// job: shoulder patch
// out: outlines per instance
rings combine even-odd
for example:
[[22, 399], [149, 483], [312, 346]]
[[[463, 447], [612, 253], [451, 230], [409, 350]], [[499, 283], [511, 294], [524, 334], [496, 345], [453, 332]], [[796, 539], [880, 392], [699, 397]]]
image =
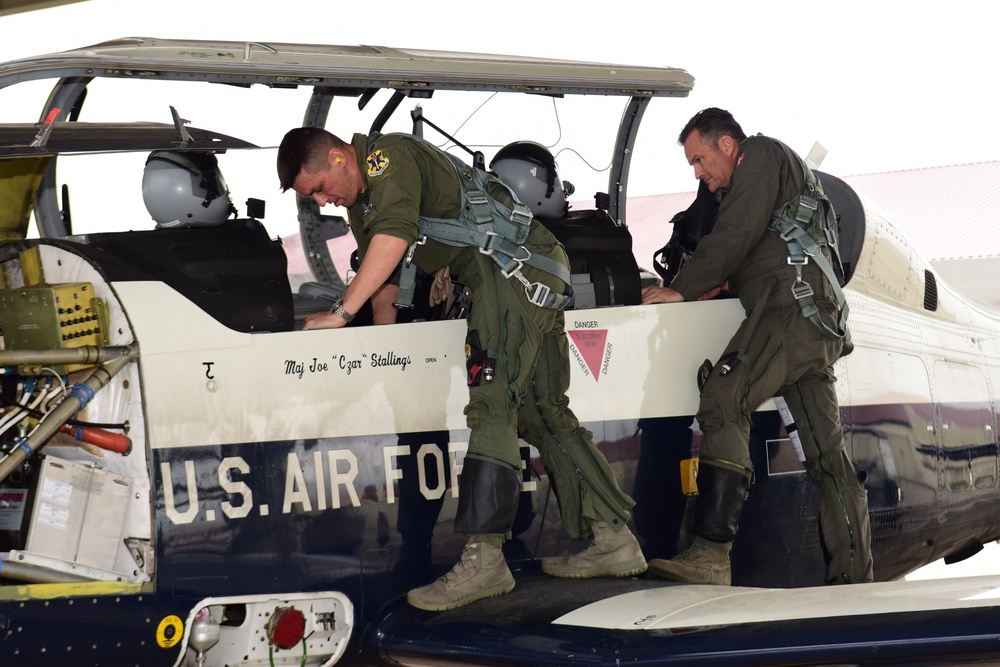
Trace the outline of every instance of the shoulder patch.
[[367, 172], [369, 177], [379, 176], [385, 171], [389, 164], [389, 158], [385, 155], [381, 149], [377, 149], [366, 158], [366, 163], [368, 168]]

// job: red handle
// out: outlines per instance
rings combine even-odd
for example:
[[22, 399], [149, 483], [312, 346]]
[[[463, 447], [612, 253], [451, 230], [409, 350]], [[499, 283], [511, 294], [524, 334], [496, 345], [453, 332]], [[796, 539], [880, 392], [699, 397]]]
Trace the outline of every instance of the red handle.
[[131, 450], [131, 443], [128, 437], [123, 434], [114, 433], [95, 427], [75, 427], [68, 425], [63, 425], [59, 430], [72, 436], [76, 439], [109, 451], [126, 454]]

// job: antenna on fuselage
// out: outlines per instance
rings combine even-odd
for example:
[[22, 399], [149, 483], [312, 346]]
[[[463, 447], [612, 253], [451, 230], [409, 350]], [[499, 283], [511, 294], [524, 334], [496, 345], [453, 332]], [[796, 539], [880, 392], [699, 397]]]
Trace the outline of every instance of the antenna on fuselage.
[[190, 121], [180, 117], [176, 109], [171, 104], [170, 109], [174, 126], [177, 131], [177, 139], [180, 143], [179, 148], [184, 148], [191, 142], [192, 138], [186, 126]]
[[805, 159], [806, 165], [812, 170], [818, 169], [829, 152], [818, 142], [814, 142], [813, 146], [809, 152]]

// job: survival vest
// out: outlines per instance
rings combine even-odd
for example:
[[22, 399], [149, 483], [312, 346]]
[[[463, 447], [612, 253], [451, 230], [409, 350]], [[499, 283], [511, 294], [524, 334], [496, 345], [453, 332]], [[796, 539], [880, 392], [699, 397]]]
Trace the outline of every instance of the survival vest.
[[[494, 261], [505, 278], [516, 278], [524, 287], [528, 300], [536, 306], [564, 310], [572, 301], [571, 275], [567, 266], [557, 260], [533, 253], [523, 245], [528, 235], [533, 217], [529, 207], [519, 202], [511, 189], [489, 173], [468, 165], [456, 157], [444, 152], [455, 167], [466, 203], [458, 219], [419, 217], [419, 236], [404, 255], [401, 266], [399, 293], [395, 306], [402, 308], [412, 307], [416, 278], [416, 266], [412, 261], [417, 247], [424, 244], [428, 238], [455, 247], [475, 247]], [[566, 294], [557, 294], [541, 282], [531, 283], [520, 271], [525, 264], [554, 275], [568, 286]], [[487, 194], [486, 186], [492, 181], [509, 191], [514, 207], [508, 207]], [[369, 148], [374, 140], [369, 137]]]
[[[843, 269], [839, 254], [837, 224], [833, 208], [822, 187], [812, 171], [799, 159], [804, 177], [804, 185], [801, 194], [773, 212], [768, 228], [777, 232], [788, 244], [789, 253], [788, 262], [796, 271], [796, 279], [791, 289], [804, 317], [814, 324], [826, 338], [843, 340], [843, 355], [849, 354], [853, 348], [847, 322], [849, 308], [841, 288], [845, 282]], [[839, 313], [836, 331], [827, 326], [820, 318], [818, 309], [813, 298], [814, 292], [811, 286], [802, 279], [802, 269], [811, 259], [821, 270], [834, 292]], [[829, 248], [832, 261], [828, 261], [820, 249], [824, 246]]]

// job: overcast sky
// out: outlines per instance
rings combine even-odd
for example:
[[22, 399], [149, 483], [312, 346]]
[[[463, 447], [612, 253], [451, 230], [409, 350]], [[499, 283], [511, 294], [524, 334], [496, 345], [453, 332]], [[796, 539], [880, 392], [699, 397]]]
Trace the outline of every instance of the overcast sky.
[[[125, 36], [372, 45], [508, 54], [684, 68], [695, 77], [694, 91], [687, 99], [673, 100], [645, 118], [639, 140], [657, 145], [656, 177], [630, 195], [692, 191], [695, 181], [674, 138], [687, 119], [702, 107], [719, 106], [730, 110], [748, 133], [760, 132], [781, 139], [804, 156], [817, 140], [830, 152], [821, 168], [838, 176], [1000, 159], [1000, 123], [996, 122], [1000, 68], [995, 33], [1000, 17], [1000, 3], [989, 0], [954, 0], [932, 3], [897, 0], [840, 0], [817, 3], [804, 0], [719, 0], [713, 3], [639, 0], [505, 0], [501, 2], [458, 3], [442, 0], [349, 2], [342, 0], [89, 0], [68, 6], [0, 17], [0, 61], [75, 48]], [[996, 545], [968, 562], [973, 572], [997, 570]]]
[[67, 49], [125, 36], [378, 45], [524, 55], [684, 68], [696, 78], [690, 98], [669, 101], [666, 112], [646, 117], [639, 141], [654, 140], [663, 153], [656, 180], [629, 194], [653, 194], [694, 190], [693, 177], [675, 140], [678, 130], [695, 111], [711, 105], [730, 109], [748, 133], [761, 132], [783, 140], [804, 156], [817, 140], [830, 151], [822, 170], [845, 175], [1000, 159], [1000, 123], [995, 122], [1000, 74], [994, 32], [1000, 16], [1000, 4], [991, 0], [954, 0], [931, 3], [861, 0], [814, 3], [801, 0], [721, 0], [711, 3], [694, 2], [505, 0], [499, 3], [392, 0], [359, 2], [306, 0], [90, 0], [75, 4], [0, 18], [0, 61]]

